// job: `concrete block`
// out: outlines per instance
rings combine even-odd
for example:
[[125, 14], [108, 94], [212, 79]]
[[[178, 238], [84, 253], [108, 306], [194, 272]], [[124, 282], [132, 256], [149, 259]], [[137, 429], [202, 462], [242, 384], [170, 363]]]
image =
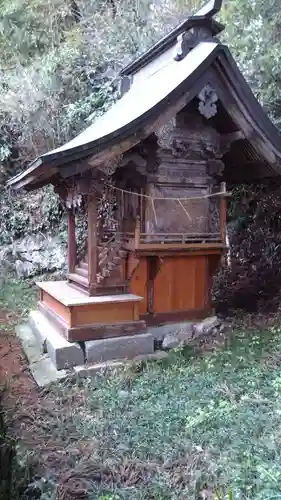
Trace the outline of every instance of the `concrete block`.
[[131, 336], [126, 336], [85, 342], [85, 354], [87, 362], [97, 362], [97, 363], [111, 360], [124, 359], [132, 359], [140, 355], [149, 354], [154, 352], [154, 340], [152, 335], [148, 333]]
[[150, 354], [140, 355], [136, 357], [132, 360], [132, 364], [141, 362], [152, 361], [162, 361], [167, 358], [168, 358], [169, 354], [165, 351], [160, 350], [156, 350], [155, 352]]
[[49, 356], [57, 370], [68, 369], [74, 366], [78, 366], [84, 364], [84, 354], [82, 349], [79, 344], [73, 343], [69, 343], [47, 319], [43, 315], [40, 311], [32, 311], [32, 322], [39, 338], [45, 338], [46, 349]]
[[46, 332], [39, 329], [38, 330], [37, 319], [37, 315], [38, 311], [35, 310], [30, 312], [28, 320], [30, 326], [32, 330], [33, 334], [36, 339], [38, 344], [40, 347], [42, 353], [46, 353], [47, 352], [46, 345]]
[[23, 350], [28, 360], [29, 364], [31, 364], [47, 357], [47, 354], [43, 354], [41, 346], [39, 345], [36, 337], [35, 337], [31, 328], [28, 324], [21, 324], [16, 327], [16, 336], [20, 339]]
[[64, 380], [68, 375], [66, 371], [62, 370], [58, 371], [54, 365], [50, 358], [47, 357], [30, 365], [30, 371], [35, 381], [39, 387], [45, 387], [52, 383], [56, 382], [60, 380]]

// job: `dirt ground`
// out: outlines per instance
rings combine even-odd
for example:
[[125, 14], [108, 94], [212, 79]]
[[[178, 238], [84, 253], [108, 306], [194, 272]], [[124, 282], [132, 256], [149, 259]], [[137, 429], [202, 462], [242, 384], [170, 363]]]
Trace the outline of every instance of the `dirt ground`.
[[[19, 341], [14, 334], [14, 325], [17, 319], [15, 314], [3, 309], [0, 312], [0, 391], [2, 395], [1, 405], [8, 436], [11, 441], [18, 444], [17, 453], [17, 459], [20, 463], [19, 467], [20, 471], [18, 491], [14, 498], [33, 498], [30, 488], [37, 488], [38, 481], [47, 484], [46, 488], [54, 492], [58, 487], [63, 489], [63, 494], [67, 493], [66, 498], [72, 498], [70, 495], [83, 492], [80, 478], [72, 474], [77, 458], [89, 450], [87, 442], [78, 439], [75, 429], [71, 425], [71, 418], [66, 431], [67, 436], [62, 436], [56, 430], [58, 422], [68, 421], [73, 403], [73, 397], [62, 398], [47, 389], [39, 389], [29, 371], [28, 364]], [[75, 402], [79, 402], [79, 396], [75, 394]], [[11, 324], [10, 332], [6, 326]], [[81, 397], [83, 400], [83, 390], [81, 390]]]
[[[34, 381], [29, 372], [27, 363], [19, 341], [14, 335], [13, 332], [6, 331], [0, 335], [0, 380], [5, 389], [3, 401], [4, 407], [8, 409], [12, 406], [16, 405], [27, 406], [38, 398], [39, 392], [35, 382]], [[1, 310], [0, 313], [0, 333], [1, 331], [1, 325], [5, 326], [10, 322], [17, 319], [15, 313]]]

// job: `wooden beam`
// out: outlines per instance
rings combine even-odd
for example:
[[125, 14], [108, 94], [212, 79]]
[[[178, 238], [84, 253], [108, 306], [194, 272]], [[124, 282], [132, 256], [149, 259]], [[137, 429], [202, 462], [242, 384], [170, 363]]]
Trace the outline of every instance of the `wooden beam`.
[[92, 193], [87, 196], [88, 202], [88, 271], [89, 291], [90, 295], [95, 295], [96, 291], [97, 283], [96, 279], [97, 271], [97, 246], [98, 242], [97, 239], [97, 203], [96, 196]]
[[75, 216], [72, 209], [69, 209], [68, 212], [68, 272], [72, 274], [75, 270], [76, 262], [76, 244], [75, 223]]
[[231, 143], [236, 141], [245, 139], [245, 135], [241, 130], [237, 130], [237, 131], [229, 133], [223, 134], [221, 134], [221, 141], [225, 143]]

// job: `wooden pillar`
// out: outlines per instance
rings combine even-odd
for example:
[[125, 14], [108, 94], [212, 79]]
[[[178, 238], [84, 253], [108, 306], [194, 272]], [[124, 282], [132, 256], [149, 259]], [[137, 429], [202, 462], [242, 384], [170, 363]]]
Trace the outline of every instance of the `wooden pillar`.
[[[152, 196], [153, 190], [153, 185], [150, 181], [146, 186], [145, 193], [146, 194], [144, 212], [145, 216], [144, 217], [144, 232], [147, 233], [152, 233], [151, 227], [152, 225], [152, 221], [154, 217], [151, 200], [149, 197]], [[157, 228], [156, 231], [157, 233]]]
[[221, 198], [220, 199], [220, 234], [222, 243], [226, 244], [226, 239], [227, 219], [227, 209], [226, 188], [226, 183], [222, 182], [220, 185]]
[[[221, 242], [226, 246], [227, 223], [227, 208], [226, 187], [226, 183], [222, 182], [220, 185], [221, 198], [220, 199], [220, 232]], [[223, 267], [226, 263], [226, 253], [223, 253], [221, 257], [221, 264]]]
[[97, 232], [97, 202], [95, 194], [89, 194], [88, 197], [88, 271], [89, 291], [90, 295], [95, 295], [96, 291], [97, 283], [96, 275], [97, 275], [97, 258], [98, 251], [97, 247], [98, 243]]
[[70, 209], [72, 208], [68, 209], [68, 272], [72, 274], [75, 270], [76, 262], [76, 244], [75, 223], [75, 216], [72, 209]]
[[135, 229], [134, 244], [135, 250], [140, 248], [140, 234], [141, 230], [140, 223], [140, 218], [138, 215], [136, 218]]

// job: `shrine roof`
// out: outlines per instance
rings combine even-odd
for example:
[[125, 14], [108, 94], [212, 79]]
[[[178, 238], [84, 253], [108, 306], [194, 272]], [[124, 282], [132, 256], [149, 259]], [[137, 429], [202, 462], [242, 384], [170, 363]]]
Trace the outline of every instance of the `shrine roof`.
[[208, 42], [202, 42], [194, 48], [186, 58], [178, 62], [173, 59], [160, 71], [141, 82], [133, 85], [131, 89], [106, 112], [91, 125], [73, 139], [60, 147], [42, 155], [33, 162], [27, 170], [19, 174], [8, 182], [10, 186], [17, 184], [23, 180], [24, 184], [32, 182], [42, 170], [51, 166], [56, 170], [60, 166], [87, 156], [98, 154], [103, 150], [119, 142], [121, 138], [143, 136], [142, 128], [146, 123], [151, 122], [151, 118], [163, 113], [185, 90], [182, 86], [188, 78], [196, 78], [204, 69], [204, 64], [208, 64], [209, 58], [213, 59], [218, 47], [218, 43]]
[[[33, 189], [50, 182], [55, 178], [65, 178], [102, 164], [122, 154], [153, 133], [160, 126], [165, 123], [189, 103], [208, 82], [213, 86], [223, 107], [227, 110], [228, 116], [245, 137], [243, 145], [249, 152], [249, 146], [259, 160], [271, 175], [281, 175], [281, 135], [266, 115], [241, 74], [227, 47], [213, 37], [214, 31], [219, 30], [218, 25], [214, 24], [212, 17], [220, 8], [222, 0], [210, 0], [207, 5], [165, 37], [142, 56], [122, 71], [124, 76], [136, 73], [126, 92], [108, 111], [73, 139], [61, 146], [38, 157], [27, 169], [10, 180], [7, 184], [16, 189], [23, 187]], [[185, 39], [177, 36], [189, 33], [187, 26], [199, 20], [210, 36], [198, 41], [191, 47], [185, 47]]]
[[213, 36], [217, 35], [225, 28], [221, 24], [214, 20], [213, 16], [221, 10], [222, 0], [211, 0], [195, 13], [179, 24], [167, 34], [146, 51], [122, 69], [120, 73], [121, 76], [131, 75], [147, 64], [152, 60], [160, 55], [173, 45], [175, 41], [180, 34], [189, 30], [199, 25], [208, 27]]

